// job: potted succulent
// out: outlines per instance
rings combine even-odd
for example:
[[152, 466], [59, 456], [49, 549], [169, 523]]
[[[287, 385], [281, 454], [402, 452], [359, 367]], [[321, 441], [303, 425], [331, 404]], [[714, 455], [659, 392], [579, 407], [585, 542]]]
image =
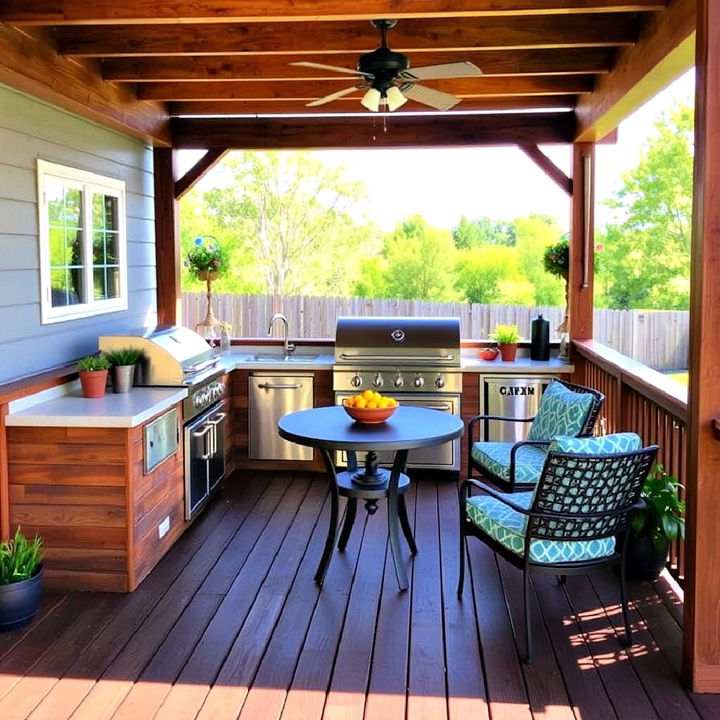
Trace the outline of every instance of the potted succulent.
[[627, 567], [629, 576], [637, 579], [652, 580], [657, 578], [665, 565], [670, 542], [675, 540], [679, 536], [684, 537], [684, 503], [679, 499], [678, 490], [682, 487], [677, 479], [666, 472], [661, 464], [654, 464], [646, 480], [641, 494], [646, 506], [637, 512], [632, 519], [627, 551]]
[[13, 538], [8, 542], [0, 542], [0, 630], [7, 630], [19, 627], [29, 621], [37, 612], [41, 598], [43, 570], [41, 562], [42, 558], [41, 548], [43, 540], [36, 536], [34, 540], [28, 541], [18, 527]]
[[110, 364], [106, 357], [92, 355], [79, 359], [76, 365], [80, 377], [83, 393], [86, 398], [98, 398], [104, 396]]
[[114, 393], [125, 393], [130, 392], [133, 384], [136, 363], [142, 358], [143, 354], [142, 350], [132, 347], [128, 347], [106, 352], [105, 357], [110, 364], [110, 372]]
[[507, 362], [511, 362], [515, 360], [517, 350], [517, 346], [520, 336], [517, 325], [511, 324], [497, 324], [494, 332], [490, 334], [490, 338], [498, 343], [500, 353], [502, 361]]

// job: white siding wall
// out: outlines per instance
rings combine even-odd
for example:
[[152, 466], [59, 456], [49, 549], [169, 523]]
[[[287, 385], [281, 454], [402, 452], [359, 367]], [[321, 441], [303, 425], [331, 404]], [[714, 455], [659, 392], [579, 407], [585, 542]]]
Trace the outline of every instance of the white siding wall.
[[[128, 332], [153, 325], [156, 317], [152, 151], [142, 143], [0, 86], [0, 383], [64, 364], [97, 350], [97, 335], [107, 333]], [[129, 306], [127, 310], [74, 321], [41, 325], [36, 164], [38, 158], [121, 179], [126, 181]]]

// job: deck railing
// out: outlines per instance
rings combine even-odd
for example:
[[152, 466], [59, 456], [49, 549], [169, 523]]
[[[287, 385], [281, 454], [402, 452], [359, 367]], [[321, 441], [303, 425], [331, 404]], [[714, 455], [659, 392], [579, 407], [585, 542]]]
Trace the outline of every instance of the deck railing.
[[[655, 444], [659, 446], [658, 461], [685, 486], [687, 442], [686, 428], [687, 418], [687, 396], [685, 388], [663, 375], [593, 340], [574, 342], [575, 379], [581, 383], [597, 389], [605, 394], [606, 400], [600, 420], [602, 430], [609, 432], [636, 431], [646, 445]], [[668, 561], [668, 569], [681, 583], [684, 577], [684, 542], [680, 538], [671, 544]], [[681, 501], [685, 492], [681, 490]]]

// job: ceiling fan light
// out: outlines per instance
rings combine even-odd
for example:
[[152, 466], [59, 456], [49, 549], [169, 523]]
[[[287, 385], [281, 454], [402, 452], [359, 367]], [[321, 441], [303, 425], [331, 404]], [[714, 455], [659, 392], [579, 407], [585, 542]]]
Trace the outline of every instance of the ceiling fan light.
[[388, 110], [391, 112], [399, 108], [407, 102], [407, 98], [405, 97], [397, 86], [392, 86], [386, 90], [386, 95]]
[[379, 110], [381, 95], [380, 91], [374, 88], [369, 88], [361, 100], [361, 104], [369, 110], [377, 113]]

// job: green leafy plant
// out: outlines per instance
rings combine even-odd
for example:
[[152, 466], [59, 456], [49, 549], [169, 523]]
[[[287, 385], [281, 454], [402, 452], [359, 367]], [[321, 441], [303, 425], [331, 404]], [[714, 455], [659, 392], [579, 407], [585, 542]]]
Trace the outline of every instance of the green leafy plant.
[[107, 359], [111, 366], [126, 366], [135, 364], [143, 357], [143, 351], [140, 349], [129, 347], [106, 352], [104, 357]]
[[632, 525], [632, 531], [637, 536], [649, 536], [658, 551], [662, 551], [668, 541], [674, 541], [679, 535], [684, 538], [685, 522], [683, 516], [685, 505], [679, 498], [678, 492], [682, 487], [677, 478], [667, 473], [661, 463], [653, 466], [644, 484], [642, 492], [642, 498], [645, 502], [645, 507], [633, 516]]
[[195, 277], [202, 280], [205, 273], [216, 273], [220, 276], [229, 269], [229, 255], [222, 247], [214, 236], [207, 235], [199, 236], [194, 239], [194, 245], [187, 255], [185, 263]]
[[569, 242], [566, 236], [558, 242], [546, 248], [543, 257], [543, 261], [544, 269], [549, 273], [556, 276], [566, 278], [569, 271]]
[[494, 332], [490, 333], [489, 338], [500, 344], [513, 344], [518, 342], [521, 337], [517, 325], [513, 324], [497, 324]]
[[81, 372], [108, 370], [111, 364], [105, 356], [92, 356], [87, 356], [78, 360], [76, 364], [77, 370]]
[[31, 541], [27, 541], [19, 525], [14, 536], [9, 542], [0, 542], [0, 586], [29, 579], [35, 572], [42, 559], [42, 539], [37, 536]]

